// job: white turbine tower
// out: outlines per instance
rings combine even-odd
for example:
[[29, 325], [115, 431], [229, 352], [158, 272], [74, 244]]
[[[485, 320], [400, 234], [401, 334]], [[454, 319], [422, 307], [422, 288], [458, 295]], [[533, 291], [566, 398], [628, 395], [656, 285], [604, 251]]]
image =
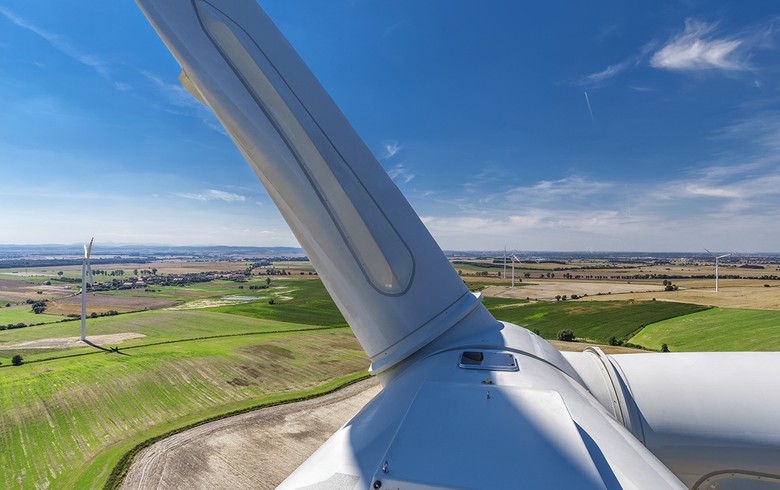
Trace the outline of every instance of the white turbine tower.
[[704, 250], [706, 251], [715, 257], [715, 275], [716, 283], [715, 281], [716, 288], [716, 292], [720, 291], [719, 290], [719, 259], [734, 255], [733, 253], [724, 254], [724, 255], [717, 256], [705, 248]]
[[511, 254], [512, 264], [512, 268], [511, 272], [512, 278], [512, 289], [515, 285], [515, 269], [514, 264], [516, 260], [519, 264], [520, 263], [520, 259], [518, 259], [514, 253]]
[[94, 292], [93, 280], [93, 276], [90, 261], [91, 250], [94, 239], [94, 236], [90, 241], [89, 246], [84, 245], [84, 256], [82, 264], [82, 284], [81, 291], [82, 301], [81, 324], [81, 334], [80, 341], [86, 341], [86, 302], [87, 280], [87, 273], [89, 276], [89, 283]]

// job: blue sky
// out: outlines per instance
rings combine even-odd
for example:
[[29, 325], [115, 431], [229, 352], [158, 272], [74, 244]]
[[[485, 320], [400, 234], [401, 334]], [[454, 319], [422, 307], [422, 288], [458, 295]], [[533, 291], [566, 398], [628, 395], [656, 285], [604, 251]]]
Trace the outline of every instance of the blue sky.
[[[504, 2], [347, 0], [330, 2], [273, 0], [260, 2], [328, 90], [445, 249], [462, 249], [697, 251], [703, 249], [748, 252], [780, 250], [780, 9], [771, 2]], [[280, 246], [297, 244], [261, 185], [212, 115], [178, 86], [179, 68], [133, 2], [0, 0], [0, 243], [75, 243], [96, 235], [96, 242]]]

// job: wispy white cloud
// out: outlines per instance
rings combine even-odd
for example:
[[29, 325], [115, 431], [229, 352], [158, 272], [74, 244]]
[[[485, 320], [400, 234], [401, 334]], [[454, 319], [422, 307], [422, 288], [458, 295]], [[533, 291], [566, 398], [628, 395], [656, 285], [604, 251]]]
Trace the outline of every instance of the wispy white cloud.
[[695, 184], [689, 184], [685, 186], [685, 192], [692, 196], [716, 197], [727, 198], [740, 198], [745, 196], [737, 188], [719, 187], [714, 187]]
[[634, 54], [617, 63], [609, 65], [602, 70], [582, 76], [573, 83], [588, 88], [597, 88], [605, 85], [611, 80], [626, 71], [641, 64], [648, 54], [655, 48], [655, 42], [650, 42], [645, 44]]
[[687, 71], [708, 69], [731, 70], [745, 70], [749, 68], [748, 62], [743, 49], [743, 41], [736, 38], [716, 38], [717, 24], [710, 24], [689, 18], [685, 23], [684, 30], [670, 39], [662, 48], [653, 54], [650, 61], [651, 66], [662, 69]]
[[148, 71], [142, 70], [140, 72], [152, 85], [169, 103], [181, 108], [197, 108], [202, 104], [189, 94], [183, 86], [178, 83], [171, 83], [164, 80], [160, 77]]
[[141, 70], [140, 73], [148, 80], [159, 95], [170, 105], [178, 109], [168, 111], [178, 114], [197, 117], [207, 126], [220, 133], [227, 135], [226, 131], [216, 118], [212, 111], [190, 94], [181, 84], [168, 82], [150, 71]]
[[580, 176], [571, 176], [555, 180], [542, 180], [532, 185], [528, 186], [515, 187], [506, 194], [509, 196], [516, 196], [520, 199], [525, 199], [532, 198], [536, 201], [543, 200], [565, 196], [570, 199], [580, 198], [590, 196], [608, 191], [614, 189], [618, 184], [608, 181], [599, 181], [590, 179]]
[[182, 198], [200, 201], [213, 201], [217, 200], [227, 202], [242, 202], [246, 200], [246, 196], [237, 194], [213, 189], [209, 189], [204, 192], [198, 193], [176, 193], [175, 195]]
[[416, 177], [416, 174], [410, 172], [408, 168], [405, 164], [400, 163], [395, 166], [387, 171], [388, 175], [395, 181], [400, 181], [404, 183], [408, 183]]
[[109, 71], [107, 65], [100, 57], [83, 51], [76, 48], [64, 37], [41, 28], [18, 16], [6, 7], [0, 5], [0, 15], [5, 17], [18, 26], [35, 34], [47, 41], [51, 46], [74, 60], [91, 68], [105, 78], [109, 78]]
[[504, 244], [524, 250], [582, 250], [590, 248], [601, 250], [693, 250], [712, 245], [723, 249], [747, 251], [775, 251], [780, 237], [775, 220], [780, 201], [780, 113], [763, 112], [728, 126], [714, 134], [715, 140], [727, 138], [726, 148], [735, 143], [752, 149], [750, 153], [740, 152], [738, 159], [728, 152], [717, 152], [710, 163], [691, 166], [668, 175], [658, 175], [650, 180], [642, 176], [624, 181], [596, 179], [582, 175], [532, 182], [490, 193], [483, 186], [480, 201], [475, 203], [473, 193], [422, 200], [415, 204], [424, 212], [424, 221], [441, 245], [449, 249], [472, 249], [501, 248]]
[[383, 142], [383, 149], [384, 153], [382, 158], [386, 160], [393, 157], [400, 152], [402, 147], [398, 141], [391, 140]]
[[576, 82], [576, 84], [588, 87], [595, 87], [603, 85], [607, 81], [615, 77], [633, 65], [635, 60], [631, 59], [627, 59], [619, 63], [607, 66], [606, 68], [600, 71], [582, 76]]

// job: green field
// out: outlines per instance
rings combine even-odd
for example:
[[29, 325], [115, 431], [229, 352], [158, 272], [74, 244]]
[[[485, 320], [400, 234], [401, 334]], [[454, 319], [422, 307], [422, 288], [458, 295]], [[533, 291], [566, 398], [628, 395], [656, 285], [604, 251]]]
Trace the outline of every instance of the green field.
[[633, 337], [630, 341], [644, 345], [650, 348], [660, 348], [661, 343], [666, 343], [671, 351], [780, 351], [780, 311], [721, 308], [714, 308], [709, 310], [678, 318], [674, 318], [650, 325]]
[[272, 294], [278, 296], [273, 305], [261, 300], [208, 309], [214, 311], [256, 318], [263, 318], [296, 323], [327, 326], [346, 326], [346, 322], [336, 307], [320, 280], [308, 279], [274, 280], [269, 290], [253, 290], [265, 295]]
[[578, 339], [607, 344], [612, 336], [620, 340], [627, 339], [644, 326], [667, 319], [704, 310], [708, 307], [688, 304], [656, 301], [636, 302], [627, 301], [593, 302], [583, 301], [571, 302], [562, 301], [558, 302], [540, 302], [510, 306], [505, 303], [488, 308], [497, 319], [520, 325], [532, 330], [537, 329], [544, 338], [554, 339], [560, 329], [571, 329]]
[[100, 487], [118, 458], [132, 446], [145, 439], [200, 419], [259, 403], [280, 395], [307, 391], [340, 378], [365, 371], [369, 362], [348, 329], [267, 334], [171, 343], [126, 350], [124, 354], [100, 353], [0, 369], [0, 469], [0, 487], [18, 488], [17, 478], [21, 478], [22, 488], [45, 487], [52, 484], [57, 488], [79, 488]]
[[31, 324], [48, 323], [60, 321], [64, 319], [64, 317], [57, 315], [49, 315], [45, 313], [38, 314], [32, 313], [30, 305], [22, 305], [24, 306], [19, 306], [0, 308], [0, 325], [4, 325], [22, 323], [29, 325]]
[[[165, 310], [157, 310], [87, 320], [87, 339], [95, 335], [115, 334], [132, 332], [145, 335], [145, 337], [127, 340], [121, 343], [122, 349], [154, 343], [167, 342], [179, 340], [230, 335], [239, 335], [284, 330], [314, 328], [314, 326], [245, 317], [210, 311], [196, 310], [187, 311]], [[51, 338], [77, 337], [80, 333], [80, 320], [62, 323], [49, 324], [0, 332], [0, 346]], [[64, 349], [0, 349], [0, 362], [7, 366], [14, 354], [22, 354], [26, 360], [30, 361], [94, 351], [94, 347], [84, 347]]]

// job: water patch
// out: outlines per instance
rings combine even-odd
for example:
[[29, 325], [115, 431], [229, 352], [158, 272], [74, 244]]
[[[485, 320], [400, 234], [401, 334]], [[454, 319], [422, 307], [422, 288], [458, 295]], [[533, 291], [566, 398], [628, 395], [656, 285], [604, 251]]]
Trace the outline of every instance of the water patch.
[[254, 296], [226, 296], [221, 299], [232, 301], [251, 301], [261, 299], [260, 297]]

